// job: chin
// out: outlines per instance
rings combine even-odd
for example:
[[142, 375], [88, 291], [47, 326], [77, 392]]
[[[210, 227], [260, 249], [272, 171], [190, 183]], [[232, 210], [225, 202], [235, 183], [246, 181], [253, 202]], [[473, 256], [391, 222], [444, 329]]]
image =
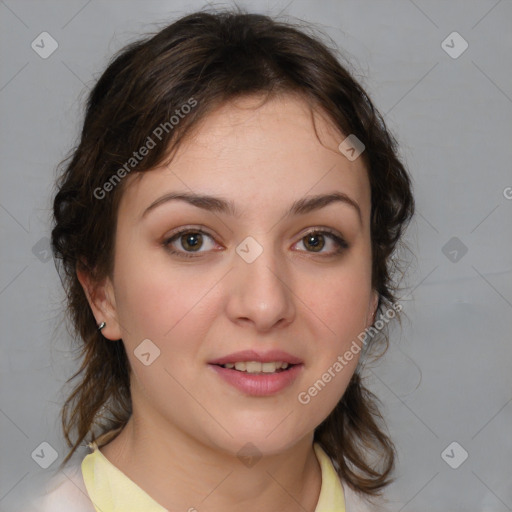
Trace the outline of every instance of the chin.
[[283, 418], [266, 423], [263, 428], [256, 428], [255, 423], [249, 424], [233, 425], [228, 429], [232, 437], [227, 435], [214, 441], [217, 448], [237, 457], [241, 458], [248, 457], [255, 457], [270, 456], [282, 453], [291, 448], [306, 437], [310, 436], [312, 443], [314, 427], [312, 427], [306, 431], [298, 430], [296, 425], [290, 424], [293, 430], [285, 428], [284, 423], [288, 420], [282, 421], [287, 415], [283, 415]]

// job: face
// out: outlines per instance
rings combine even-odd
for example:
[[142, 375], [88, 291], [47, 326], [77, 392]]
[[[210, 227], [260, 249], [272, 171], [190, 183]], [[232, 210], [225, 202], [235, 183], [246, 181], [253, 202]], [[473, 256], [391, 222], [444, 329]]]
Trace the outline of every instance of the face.
[[[310, 435], [339, 402], [356, 367], [359, 355], [339, 360], [371, 322], [378, 296], [371, 288], [370, 189], [362, 158], [350, 161], [336, 149], [345, 137], [317, 112], [314, 126], [309, 108], [303, 100], [288, 96], [262, 103], [261, 98], [248, 97], [225, 105], [208, 116], [177, 152], [171, 163], [129, 180], [119, 206], [113, 275], [104, 282], [105, 301], [102, 305], [92, 304], [98, 322], [106, 319], [107, 327], [102, 331], [107, 338], [123, 340], [131, 367], [131, 387], [134, 415], [148, 430], [178, 431], [210, 447], [235, 453], [249, 441], [263, 453], [278, 453]], [[211, 199], [172, 199], [177, 194], [207, 196]], [[272, 361], [289, 363], [286, 369], [273, 365]], [[309, 202], [323, 195], [328, 199]]]

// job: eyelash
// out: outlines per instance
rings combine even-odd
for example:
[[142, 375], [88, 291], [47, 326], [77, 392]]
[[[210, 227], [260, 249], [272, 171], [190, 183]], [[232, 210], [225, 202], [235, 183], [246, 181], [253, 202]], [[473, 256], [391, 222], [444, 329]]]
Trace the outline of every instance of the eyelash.
[[[183, 235], [191, 233], [196, 234], [203, 234], [213, 239], [212, 235], [200, 229], [185, 228], [175, 233], [170, 237], [165, 239], [162, 244], [168, 252], [179, 257], [192, 258], [200, 257], [201, 253], [195, 253], [184, 251], [180, 251], [176, 250], [171, 247], [172, 242], [178, 239]], [[318, 235], [326, 235], [334, 241], [338, 247], [335, 251], [324, 256], [333, 256], [341, 253], [345, 250], [349, 248], [349, 246], [345, 240], [338, 235], [334, 231], [327, 228], [322, 229], [312, 230], [303, 235], [299, 241], [299, 242], [308, 236], [313, 234]], [[308, 252], [314, 254], [320, 254], [310, 251], [299, 251], [302, 252]]]

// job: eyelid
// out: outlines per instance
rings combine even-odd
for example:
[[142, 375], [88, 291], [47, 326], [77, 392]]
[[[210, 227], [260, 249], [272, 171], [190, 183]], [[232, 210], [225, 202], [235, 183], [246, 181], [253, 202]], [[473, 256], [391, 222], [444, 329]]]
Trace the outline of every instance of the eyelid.
[[326, 233], [332, 235], [337, 238], [341, 241], [348, 246], [348, 244], [341, 233], [331, 228], [319, 226], [319, 227], [310, 228], [304, 233], [300, 236], [300, 240], [301, 239], [310, 234], [315, 233], [325, 234]]
[[299, 239], [296, 243], [302, 242], [303, 238], [311, 234], [315, 234], [328, 235], [334, 242], [337, 246], [337, 250], [333, 252], [327, 253], [317, 253], [309, 251], [298, 251], [300, 252], [304, 252], [315, 255], [316, 254], [327, 256], [331, 256], [339, 254], [350, 248], [350, 246], [343, 235], [336, 230], [327, 227], [323, 227], [319, 226], [310, 229], [301, 235]]
[[179, 237], [188, 233], [199, 233], [205, 235], [209, 237], [217, 244], [216, 236], [211, 233], [203, 226], [182, 226], [177, 228], [164, 236], [162, 242], [163, 245], [167, 246], [176, 239], [179, 239]]
[[179, 256], [190, 257], [196, 257], [195, 255], [205, 254], [211, 251], [205, 251], [191, 252], [176, 250], [171, 247], [171, 243], [188, 233], [199, 233], [207, 236], [212, 239], [213, 242], [217, 244], [216, 237], [207, 230], [204, 226], [198, 225], [191, 225], [189, 226], [181, 226], [172, 231], [164, 236], [161, 245], [170, 252]]
[[215, 238], [215, 236], [205, 227], [201, 225], [184, 225], [186, 226], [181, 226], [175, 229], [170, 232], [166, 233], [163, 239], [164, 242], [169, 240], [175, 236], [179, 234], [183, 234], [189, 232], [189, 231], [194, 232], [198, 232], [209, 235], [210, 237]]

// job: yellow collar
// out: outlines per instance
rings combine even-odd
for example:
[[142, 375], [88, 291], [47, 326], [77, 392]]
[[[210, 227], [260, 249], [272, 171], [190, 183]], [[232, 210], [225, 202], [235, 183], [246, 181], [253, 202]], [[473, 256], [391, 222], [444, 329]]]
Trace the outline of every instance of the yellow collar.
[[[93, 451], [82, 460], [81, 468], [85, 485], [90, 498], [97, 512], [133, 512], [137, 511], [152, 512], [169, 512], [159, 504], [108, 460], [99, 449], [95, 441], [88, 445]], [[313, 447], [321, 468], [322, 483], [319, 498], [315, 512], [345, 512], [345, 501], [342, 485], [330, 458], [318, 443], [314, 443]]]

